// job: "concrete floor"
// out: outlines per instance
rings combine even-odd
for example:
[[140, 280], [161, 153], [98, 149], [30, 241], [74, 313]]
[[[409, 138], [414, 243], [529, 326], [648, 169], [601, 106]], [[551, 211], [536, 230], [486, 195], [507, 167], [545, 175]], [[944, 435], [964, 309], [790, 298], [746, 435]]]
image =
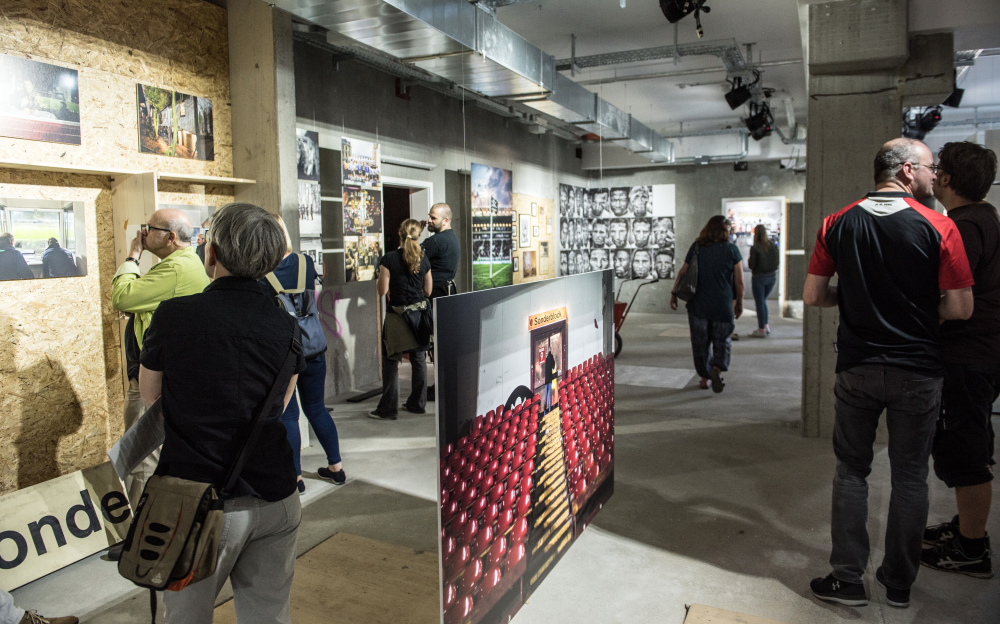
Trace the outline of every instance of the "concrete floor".
[[[734, 343], [732, 368], [721, 396], [696, 388], [684, 314], [631, 314], [623, 331], [625, 348], [616, 365], [616, 491], [606, 507], [516, 616], [513, 624], [586, 622], [682, 624], [686, 605], [699, 603], [796, 624], [835, 623], [1000, 623], [1000, 579], [982, 580], [923, 569], [913, 589], [910, 609], [887, 607], [883, 589], [872, 579], [879, 560], [889, 494], [887, 454], [879, 447], [871, 484], [872, 563], [867, 576], [871, 604], [857, 609], [818, 602], [808, 592], [809, 579], [828, 574], [830, 485], [834, 462], [829, 440], [805, 439], [799, 433], [802, 322], [777, 319], [771, 339], [747, 339]], [[299, 547], [302, 552], [337, 532], [345, 531], [413, 548], [434, 550], [438, 530], [435, 510], [436, 460], [434, 415], [402, 415], [398, 422], [382, 422], [365, 418], [375, 399], [360, 404], [338, 403], [334, 414], [340, 431], [348, 484], [340, 488], [310, 478]], [[112, 624], [147, 621], [147, 597], [118, 577], [114, 566], [96, 555], [14, 592], [17, 602], [49, 614], [76, 613], [85, 622]], [[931, 522], [944, 521], [955, 512], [952, 493], [931, 477]], [[316, 447], [303, 451], [305, 474], [323, 464], [322, 453]], [[751, 310], [736, 326], [743, 337], [757, 325]], [[1000, 513], [994, 513], [989, 530], [1000, 536]]]

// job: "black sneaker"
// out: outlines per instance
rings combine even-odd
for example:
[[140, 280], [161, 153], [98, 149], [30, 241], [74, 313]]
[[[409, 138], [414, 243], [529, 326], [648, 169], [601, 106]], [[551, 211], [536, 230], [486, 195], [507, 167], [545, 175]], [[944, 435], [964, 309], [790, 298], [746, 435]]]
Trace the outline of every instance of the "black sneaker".
[[876, 571], [876, 579], [884, 588], [886, 592], [886, 602], [891, 606], [899, 608], [908, 608], [910, 599], [910, 590], [893, 588], [887, 585], [884, 577], [883, 568], [880, 566]]
[[374, 419], [389, 420], [397, 420], [397, 416], [393, 414], [394, 415], [385, 415], [381, 413], [376, 410], [369, 412], [369, 417]]
[[987, 535], [983, 553], [975, 556], [970, 556], [965, 553], [957, 536], [950, 540], [933, 548], [923, 550], [921, 556], [921, 562], [924, 566], [943, 571], [957, 573], [978, 578], [988, 579], [995, 575], [992, 569], [990, 543]]
[[831, 574], [824, 578], [816, 578], [811, 581], [810, 587], [814, 596], [824, 601], [833, 602], [849, 606], [863, 606], [868, 604], [864, 585], [860, 583], [850, 583], [838, 580]]
[[713, 393], [721, 393], [723, 390], [725, 385], [721, 376], [720, 371], [717, 367], [713, 367], [713, 368], [710, 372], [711, 386]]
[[923, 536], [923, 548], [928, 549], [947, 543], [957, 536], [959, 532], [959, 516], [955, 515], [951, 521], [931, 526], [925, 528]]
[[332, 482], [337, 485], [343, 485], [346, 481], [346, 472], [342, 469], [335, 472], [330, 470], [326, 467], [320, 467], [317, 471], [318, 476], [323, 479]]

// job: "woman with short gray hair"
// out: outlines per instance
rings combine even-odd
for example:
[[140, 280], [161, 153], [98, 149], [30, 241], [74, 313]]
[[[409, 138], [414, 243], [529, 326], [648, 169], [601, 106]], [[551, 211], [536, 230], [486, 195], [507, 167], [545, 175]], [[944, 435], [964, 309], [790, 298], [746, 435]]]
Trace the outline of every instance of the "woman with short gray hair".
[[[216, 575], [175, 592], [165, 592], [168, 624], [211, 624], [215, 599], [227, 579], [232, 580], [237, 618], [241, 623], [290, 624], [290, 590], [294, 572], [296, 536], [301, 514], [293, 456], [280, 416], [294, 390], [297, 377], [306, 367], [300, 347], [293, 375], [278, 379], [295, 337], [296, 321], [260, 289], [258, 280], [277, 266], [285, 252], [285, 237], [274, 216], [252, 204], [229, 204], [215, 213], [206, 249], [205, 271], [213, 281], [202, 293], [161, 302], [145, 335], [139, 377], [140, 392], [147, 405], [160, 400], [166, 433], [156, 473], [215, 485], [221, 492], [226, 474], [248, 432], [254, 413], [261, 407], [262, 425], [256, 443], [247, 449], [246, 463], [232, 492], [224, 500], [225, 524]], [[263, 405], [274, 383], [285, 389], [283, 404]]]

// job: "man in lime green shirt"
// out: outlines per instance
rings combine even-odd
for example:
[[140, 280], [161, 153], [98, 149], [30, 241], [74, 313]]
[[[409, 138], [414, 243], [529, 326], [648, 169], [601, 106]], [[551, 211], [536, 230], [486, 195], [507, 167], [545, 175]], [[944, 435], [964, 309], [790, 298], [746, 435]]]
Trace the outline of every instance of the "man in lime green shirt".
[[[126, 338], [126, 353], [128, 365], [129, 388], [127, 393], [124, 418], [127, 430], [147, 408], [140, 397], [138, 383], [139, 351], [142, 346], [144, 334], [158, 305], [163, 301], [176, 297], [200, 293], [210, 282], [202, 262], [191, 245], [193, 227], [187, 213], [174, 209], [163, 209], [155, 211], [132, 242], [129, 256], [120, 266], [113, 279], [112, 302], [115, 309], [133, 315], [128, 325], [129, 334]], [[127, 477], [125, 485], [129, 499], [135, 505], [148, 477], [155, 471], [159, 454], [157, 450]], [[144, 276], [140, 275], [139, 260], [143, 252], [148, 250], [160, 260]]]

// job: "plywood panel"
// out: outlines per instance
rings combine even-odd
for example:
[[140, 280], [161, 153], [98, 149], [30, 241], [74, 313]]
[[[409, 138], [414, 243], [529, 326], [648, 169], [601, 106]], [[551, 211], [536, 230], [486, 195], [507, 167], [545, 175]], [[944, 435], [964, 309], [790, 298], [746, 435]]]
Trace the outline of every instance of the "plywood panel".
[[778, 621], [716, 608], [697, 604], [692, 604], [689, 609], [687, 616], [684, 621], [684, 624], [784, 624]]
[[[404, 622], [433, 624], [440, 621], [439, 608], [439, 577], [437, 552], [418, 551], [340, 532], [298, 559], [291, 596], [292, 620], [298, 624], [326, 624], [333, 621], [343, 624], [397, 624]], [[214, 621], [218, 624], [236, 624], [235, 605], [230, 601], [216, 609]]]

